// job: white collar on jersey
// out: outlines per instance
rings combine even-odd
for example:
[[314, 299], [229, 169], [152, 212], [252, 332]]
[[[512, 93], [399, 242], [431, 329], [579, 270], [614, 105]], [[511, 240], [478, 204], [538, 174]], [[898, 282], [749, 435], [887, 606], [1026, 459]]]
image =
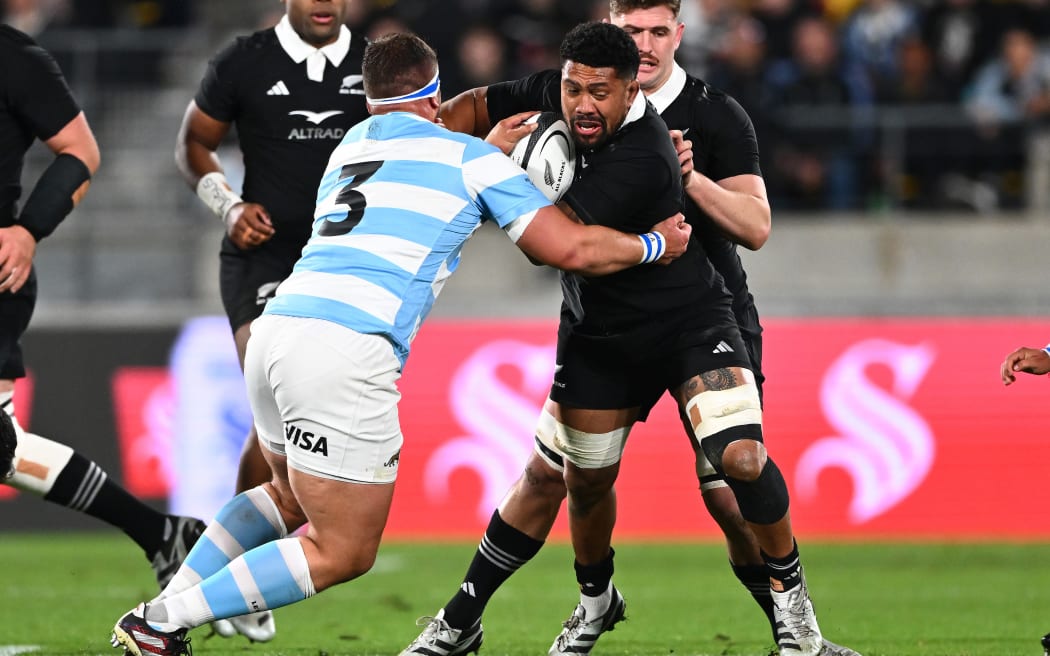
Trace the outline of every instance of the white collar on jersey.
[[639, 119], [644, 115], [647, 103], [645, 95], [639, 91], [636, 95], [634, 100], [626, 115], [624, 120], [619, 129], [621, 129], [628, 124]]
[[307, 60], [307, 78], [318, 83], [323, 80], [324, 64], [326, 59], [334, 66], [339, 66], [349, 51], [351, 36], [349, 29], [344, 25], [340, 27], [340, 32], [336, 41], [321, 48], [316, 48], [303, 40], [296, 32], [285, 15], [274, 28], [280, 44], [285, 51], [294, 62], [299, 63]]
[[673, 66], [672, 71], [667, 81], [656, 91], [648, 94], [647, 98], [654, 106], [658, 113], [662, 114], [673, 101], [680, 95], [684, 88], [687, 80], [687, 75], [684, 69], [676, 63]]

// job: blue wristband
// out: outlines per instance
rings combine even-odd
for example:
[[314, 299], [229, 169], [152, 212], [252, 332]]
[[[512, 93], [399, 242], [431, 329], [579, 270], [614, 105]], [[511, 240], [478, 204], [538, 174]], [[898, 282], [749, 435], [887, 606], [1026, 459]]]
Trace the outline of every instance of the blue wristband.
[[666, 242], [663, 236], [657, 232], [649, 232], [639, 236], [644, 246], [643, 257], [638, 264], [647, 264], [652, 263], [660, 259], [666, 251]]

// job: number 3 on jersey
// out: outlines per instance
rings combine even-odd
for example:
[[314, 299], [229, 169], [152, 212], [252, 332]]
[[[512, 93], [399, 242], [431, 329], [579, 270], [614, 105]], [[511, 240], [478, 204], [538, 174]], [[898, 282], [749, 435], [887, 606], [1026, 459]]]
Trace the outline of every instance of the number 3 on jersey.
[[339, 193], [336, 198], [336, 204], [345, 204], [348, 209], [346, 218], [340, 221], [331, 221], [327, 219], [321, 225], [318, 232], [319, 236], [340, 236], [349, 233], [360, 221], [363, 216], [367, 202], [365, 196], [355, 189], [374, 175], [383, 164], [383, 161], [370, 161], [343, 165], [339, 180], [342, 181], [348, 178], [354, 178]]

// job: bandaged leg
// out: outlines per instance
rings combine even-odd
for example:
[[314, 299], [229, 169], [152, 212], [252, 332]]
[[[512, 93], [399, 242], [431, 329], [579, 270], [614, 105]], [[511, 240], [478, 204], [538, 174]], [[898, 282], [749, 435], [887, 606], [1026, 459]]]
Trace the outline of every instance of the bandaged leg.
[[[743, 519], [756, 524], [773, 524], [786, 514], [788, 507], [788, 496], [786, 484], [780, 471], [772, 460], [768, 459], [762, 446], [762, 412], [757, 387], [751, 382], [730, 389], [704, 391], [688, 400], [685, 410], [704, 455], [718, 473], [722, 474], [735, 494]], [[756, 450], [736, 448], [731, 449], [733, 461], [724, 461], [728, 446], [742, 440], [757, 442]]]
[[[74, 454], [73, 448], [24, 431], [19, 425], [16, 419], [12, 417], [18, 438], [14, 464], [15, 473], [5, 482], [15, 488], [41, 496], [45, 496], [52, 490], [59, 475], [67, 466]], [[91, 463], [82, 480], [83, 484], [78, 486], [66, 505], [75, 510], [83, 510], [92, 500], [106, 478], [106, 474], [95, 463]]]
[[623, 426], [604, 433], [591, 433], [574, 429], [560, 422], [547, 410], [543, 410], [536, 432], [537, 451], [552, 467], [563, 469], [563, 458], [582, 469], [600, 469], [617, 464], [620, 460], [631, 426]]

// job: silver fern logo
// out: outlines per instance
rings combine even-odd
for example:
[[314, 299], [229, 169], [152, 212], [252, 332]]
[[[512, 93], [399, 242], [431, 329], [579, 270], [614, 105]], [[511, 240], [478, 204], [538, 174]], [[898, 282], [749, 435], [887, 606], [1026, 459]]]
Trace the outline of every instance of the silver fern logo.
[[[935, 453], [935, 441], [931, 429], [923, 417], [908, 404], [937, 356], [929, 345], [910, 346], [882, 339], [872, 339], [856, 343], [845, 351], [828, 369], [821, 386], [821, 406], [828, 421], [839, 434], [817, 440], [804, 451], [795, 471], [795, 488], [803, 501], [817, 497], [817, 480], [822, 471], [833, 467], [845, 470], [853, 479], [854, 493], [848, 509], [849, 520], [855, 524], [861, 524], [884, 513], [902, 501], [921, 484], [932, 467]], [[888, 390], [872, 381], [866, 373], [871, 365], [882, 365], [889, 368], [894, 377]]]
[[[555, 356], [555, 344], [539, 346], [512, 340], [496, 340], [483, 345], [466, 358], [451, 378], [449, 390], [452, 413], [467, 434], [448, 440], [432, 454], [425, 467], [424, 486], [428, 497], [440, 503], [448, 498], [450, 476], [459, 469], [471, 470], [481, 481], [482, 493], [476, 505], [477, 520], [485, 524], [509, 487], [517, 478], [532, 449], [533, 438], [542, 402], [550, 388]], [[513, 371], [518, 384], [508, 384], [506, 374]]]

